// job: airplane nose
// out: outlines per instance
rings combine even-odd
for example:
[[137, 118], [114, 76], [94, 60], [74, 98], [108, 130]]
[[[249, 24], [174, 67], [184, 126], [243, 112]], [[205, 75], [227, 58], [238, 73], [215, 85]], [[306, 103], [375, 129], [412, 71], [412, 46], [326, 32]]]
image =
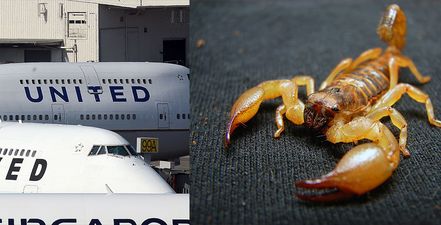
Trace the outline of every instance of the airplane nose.
[[165, 193], [175, 193], [168, 183], [154, 170], [150, 166], [140, 159], [131, 157], [123, 160], [130, 160], [129, 164], [128, 162], [124, 163], [124, 166], [119, 166], [118, 170], [114, 170], [112, 173], [108, 173], [109, 179], [107, 184], [111, 190], [115, 193], [158, 193], [156, 194]]

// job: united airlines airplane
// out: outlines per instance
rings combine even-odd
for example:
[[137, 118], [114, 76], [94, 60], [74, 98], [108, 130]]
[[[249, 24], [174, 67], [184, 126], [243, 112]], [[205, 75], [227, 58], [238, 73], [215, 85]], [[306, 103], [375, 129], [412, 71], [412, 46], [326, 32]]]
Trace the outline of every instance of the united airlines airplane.
[[137, 155], [129, 143], [119, 135], [111, 131], [98, 128], [75, 125], [5, 122], [0, 122], [0, 192], [5, 193], [137, 193], [174, 194], [173, 190], [146, 162]]
[[50, 225], [73, 224], [106, 225], [120, 225], [124, 224], [139, 225], [157, 224], [164, 225], [179, 225], [190, 224], [189, 217], [189, 194], [176, 194], [166, 182], [138, 156], [128, 142], [118, 134], [104, 129], [74, 125], [4, 122], [0, 122], [0, 193], [0, 225], [29, 224]]
[[[24, 63], [0, 65], [0, 120], [5, 121], [16, 121], [21, 120], [27, 122], [70, 124], [78, 124], [108, 129], [116, 132], [128, 140], [132, 146], [142, 145], [144, 153], [151, 153], [152, 160], [161, 159], [172, 159], [189, 153], [188, 143], [190, 118], [189, 109], [189, 72], [188, 68], [173, 64], [138, 62], [106, 62], [101, 63]], [[142, 143], [137, 142], [137, 138], [144, 138]]]

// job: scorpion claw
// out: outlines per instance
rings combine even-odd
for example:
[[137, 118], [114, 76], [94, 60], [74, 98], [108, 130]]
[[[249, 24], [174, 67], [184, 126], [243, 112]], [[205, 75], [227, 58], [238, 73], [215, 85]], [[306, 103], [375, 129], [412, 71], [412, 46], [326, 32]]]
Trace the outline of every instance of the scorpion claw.
[[234, 121], [235, 117], [234, 117], [228, 122], [227, 131], [225, 134], [225, 148], [228, 148], [229, 144], [230, 146], [231, 139], [231, 135], [238, 125], [233, 123], [235, 122]]
[[335, 201], [344, 200], [352, 197], [355, 194], [345, 192], [343, 191], [337, 190], [335, 191], [316, 195], [312, 194], [306, 195], [308, 194], [302, 194], [296, 193], [297, 198], [303, 201], [320, 202], [331, 202]]
[[328, 202], [342, 200], [352, 197], [355, 194], [338, 188], [338, 183], [326, 177], [330, 177], [327, 175], [320, 179], [308, 180], [296, 181], [295, 186], [299, 188], [314, 189], [338, 189], [333, 191], [320, 194], [302, 194], [296, 193], [297, 198], [304, 201], [323, 202]]
[[231, 137], [232, 131], [233, 133], [234, 127], [232, 130], [232, 125], [234, 118], [230, 121], [229, 121], [225, 137], [225, 148], [228, 148], [230, 144]]
[[319, 189], [331, 188], [335, 188], [335, 183], [325, 178], [320, 179], [308, 180], [297, 181], [295, 184], [296, 187], [312, 189], [312, 188]]
[[225, 148], [227, 149], [229, 147], [230, 143], [230, 133], [227, 132], [226, 134], [225, 143]]
[[383, 151], [381, 147], [373, 143], [366, 143], [355, 147], [346, 154], [339, 162], [334, 170], [318, 179], [314, 179], [299, 181], [295, 183], [295, 186], [299, 188], [312, 189], [337, 189], [337, 191], [329, 193], [313, 195], [307, 195], [297, 194], [297, 197], [302, 200], [309, 201], [325, 201], [340, 200], [355, 195], [362, 195], [380, 185], [390, 177], [394, 168], [386, 155]]
[[230, 117], [229, 121], [227, 125], [225, 140], [225, 147], [227, 148], [230, 143], [231, 136], [235, 129], [241, 124], [243, 124], [250, 120], [256, 114], [263, 99], [264, 93], [263, 89], [259, 87], [255, 87], [250, 89], [245, 92], [238, 98], [234, 104], [230, 113]]

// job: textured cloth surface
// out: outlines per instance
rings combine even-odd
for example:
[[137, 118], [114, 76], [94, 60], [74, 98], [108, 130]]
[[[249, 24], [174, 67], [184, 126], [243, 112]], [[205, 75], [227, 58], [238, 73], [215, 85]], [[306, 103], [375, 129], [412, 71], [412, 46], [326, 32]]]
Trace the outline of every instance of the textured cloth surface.
[[[412, 157], [403, 159], [391, 178], [378, 188], [365, 195], [343, 203], [323, 204], [303, 203], [292, 196], [298, 190], [292, 185], [294, 181], [309, 178], [315, 178], [332, 170], [352, 144], [332, 144], [303, 127], [287, 123], [287, 129], [279, 140], [271, 138], [275, 130], [274, 113], [281, 99], [264, 102], [259, 112], [245, 127], [237, 129], [232, 139], [232, 145], [228, 151], [223, 149], [224, 132], [232, 104], [241, 93], [265, 80], [287, 78], [297, 74], [308, 74], [316, 78], [316, 89], [339, 61], [348, 57], [355, 58], [367, 48], [386, 47], [378, 38], [375, 31], [380, 16], [389, 2], [351, 1], [347, 0], [327, 1], [209, 1], [191, 0], [191, 47], [190, 60], [192, 72], [191, 83], [192, 131], [191, 161], [192, 168], [191, 183], [191, 224], [435, 224], [441, 224], [441, 130], [428, 124], [424, 106], [406, 96], [394, 106], [406, 117], [409, 127], [408, 147]], [[421, 86], [407, 69], [401, 70], [400, 82], [415, 84], [430, 95], [437, 115], [441, 119], [441, 1], [398, 2], [407, 15], [408, 35], [404, 54], [412, 58], [422, 73], [432, 76], [432, 82]], [[392, 126], [388, 118], [383, 120], [397, 136], [399, 131]], [[197, 48], [196, 43], [200, 38], [206, 41], [205, 47]], [[304, 88], [300, 96], [305, 99]]]

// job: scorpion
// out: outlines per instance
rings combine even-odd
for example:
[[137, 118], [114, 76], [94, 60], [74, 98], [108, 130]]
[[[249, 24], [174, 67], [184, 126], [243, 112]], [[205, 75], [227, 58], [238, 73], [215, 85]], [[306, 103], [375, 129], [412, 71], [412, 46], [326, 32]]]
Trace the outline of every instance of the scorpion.
[[[361, 140], [367, 140], [371, 142], [356, 145], [346, 153], [331, 172], [316, 179], [309, 179], [295, 182], [295, 187], [314, 190], [323, 189], [334, 190], [322, 193], [302, 194], [296, 193], [297, 198], [304, 201], [312, 201], [321, 202], [341, 200], [356, 196], [360, 196], [376, 188], [386, 181], [397, 167], [400, 160], [400, 151], [405, 158], [411, 156], [406, 146], [408, 132], [405, 117], [392, 106], [405, 94], [417, 102], [425, 104], [429, 123], [437, 127], [441, 127], [441, 121], [435, 118], [432, 104], [428, 95], [416, 87], [405, 83], [398, 83], [399, 68], [408, 68], [415, 77], [419, 83], [428, 83], [431, 78], [420, 73], [411, 59], [400, 53], [406, 43], [406, 16], [398, 5], [392, 4], [387, 7], [380, 20], [377, 30], [378, 37], [388, 45], [384, 51], [380, 48], [373, 48], [365, 51], [355, 59], [347, 58], [341, 61], [331, 72], [320, 86], [319, 91], [314, 92], [314, 80], [311, 76], [303, 75], [294, 76], [291, 80], [272, 80], [266, 81], [246, 91], [237, 99], [232, 108], [226, 130], [225, 143], [226, 149], [230, 143], [232, 133], [239, 125], [247, 122], [256, 114], [261, 103], [265, 100], [281, 97], [283, 102], [276, 110], [275, 117], [277, 129], [273, 136], [278, 139], [285, 128], [284, 117], [296, 125], [303, 125], [323, 134], [330, 143], [356, 143]], [[393, 125], [399, 129], [399, 138], [395, 137], [388, 127], [379, 120], [388, 116]], [[306, 87], [307, 100], [305, 105], [298, 97], [298, 90], [301, 86]]]

